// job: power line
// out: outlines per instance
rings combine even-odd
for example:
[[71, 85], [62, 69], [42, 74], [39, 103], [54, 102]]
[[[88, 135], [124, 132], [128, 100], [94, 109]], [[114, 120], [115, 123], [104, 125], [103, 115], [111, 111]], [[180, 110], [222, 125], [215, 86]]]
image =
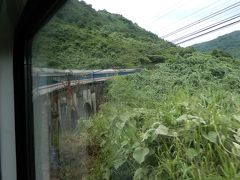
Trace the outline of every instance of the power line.
[[182, 44], [189, 41], [200, 37], [211, 33], [217, 31], [228, 27], [238, 23], [240, 22], [240, 20], [238, 20], [234, 22], [228, 24], [212, 30], [202, 34], [196, 36], [185, 40], [178, 43], [175, 44], [177, 45]]
[[[161, 12], [160, 14], [156, 15], [155, 15], [151, 18], [156, 20], [152, 20], [155, 21], [159, 19], [159, 17], [163, 16], [170, 11], [172, 11], [172, 9], [176, 9], [184, 3], [178, 3], [182, 1], [180, 0], [176, 3], [172, 4], [173, 3], [169, 4], [169, 7], [167, 7], [166, 6], [165, 11]], [[159, 10], [160, 11], [162, 11], [161, 7]]]
[[190, 1], [192, 0], [188, 0], [187, 2], [179, 4], [180, 5], [175, 4], [178, 5], [174, 7], [176, 8], [172, 8], [168, 11], [165, 12], [167, 13], [162, 14], [162, 15], [157, 17], [157, 19], [159, 19], [168, 15], [174, 11], [175, 10], [181, 7], [186, 4]]
[[175, 43], [187, 38], [200, 33], [206, 31], [215, 27], [226, 23], [240, 17], [240, 14], [236, 14], [236, 15], [229, 17], [213, 24], [208, 26], [201, 29], [188, 34], [173, 40], [171, 42]]
[[[214, 5], [218, 4], [219, 0], [217, 0], [212, 3], [207, 5], [202, 8], [197, 10], [198, 11], [195, 11], [188, 15], [183, 17], [184, 18], [179, 19], [177, 24], [179, 24], [181, 23], [179, 22], [183, 22], [181, 21], [185, 22], [187, 19], [192, 18], [194, 15], [199, 13], [200, 12], [205, 10]], [[172, 25], [167, 26], [163, 28], [157, 30], [157, 31], [166, 29], [170, 29], [168, 28], [174, 25], [176, 25], [176, 24], [172, 24]], [[220, 5], [227, 4], [229, 2], [233, 1], [231, 0], [229, 1], [228, 1]], [[184, 21], [182, 20], [186, 20], [185, 21]]]
[[185, 26], [178, 29], [163, 36], [162, 38], [165, 38], [173, 35], [182, 31], [198, 24], [203, 22], [207, 20], [223, 13], [239, 6], [240, 4], [240, 2], [236, 2], [238, 3], [235, 3], [229, 6], [218, 11], [213, 13], [198, 20]]

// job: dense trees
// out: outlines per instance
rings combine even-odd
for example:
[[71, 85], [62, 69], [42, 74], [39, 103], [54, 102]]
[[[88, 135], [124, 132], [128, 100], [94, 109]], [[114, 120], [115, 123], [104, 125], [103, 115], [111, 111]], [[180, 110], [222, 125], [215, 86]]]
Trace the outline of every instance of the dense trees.
[[92, 9], [91, 5], [87, 5], [84, 1], [73, 0], [69, 0], [65, 6], [45, 25], [35, 38], [33, 42], [33, 62], [34, 66], [58, 68], [78, 68], [78, 69], [82, 68], [86, 69], [118, 67], [141, 67], [154, 64], [163, 61], [170, 59], [175, 59], [178, 55], [182, 56], [186, 50], [182, 48], [177, 47], [170, 43], [160, 39], [154, 34], [143, 29], [122, 16], [117, 14], [111, 14], [104, 10], [100, 11], [96, 11]]
[[[108, 13], [107, 11], [96, 11], [89, 5], [82, 1], [74, 0], [69, 0], [67, 4], [59, 11], [39, 33], [33, 42], [33, 65], [43, 67], [79, 69], [87, 68], [89, 69], [129, 67], [143, 67], [142, 72], [124, 77], [116, 77], [108, 82], [106, 103], [102, 105], [99, 113], [87, 121], [79, 121], [79, 133], [71, 136], [75, 141], [66, 141], [65, 149], [76, 150], [73, 158], [78, 166], [67, 165], [63, 163], [63, 179], [69, 179], [68, 174], [74, 179], [79, 179], [79, 168], [85, 167], [91, 173], [86, 175], [86, 179], [132, 179], [136, 180], [147, 179], [240, 179], [240, 173], [240, 94], [239, 62], [233, 58], [227, 53], [220, 50], [213, 50], [211, 54], [203, 54], [195, 51], [192, 47], [186, 48], [181, 48], [160, 39], [155, 35], [143, 29], [120, 15]], [[84, 139], [84, 146], [91, 145], [97, 150], [87, 163], [82, 162], [81, 149], [83, 143], [80, 139]]]
[[240, 58], [240, 49], [239, 51], [240, 43], [240, 31], [236, 31], [229, 34], [224, 35], [217, 38], [208, 42], [201, 43], [199, 44], [193, 45], [194, 48], [203, 52], [210, 52], [214, 50], [215, 50], [214, 53], [216, 53], [216, 50], [221, 51], [236, 58]]

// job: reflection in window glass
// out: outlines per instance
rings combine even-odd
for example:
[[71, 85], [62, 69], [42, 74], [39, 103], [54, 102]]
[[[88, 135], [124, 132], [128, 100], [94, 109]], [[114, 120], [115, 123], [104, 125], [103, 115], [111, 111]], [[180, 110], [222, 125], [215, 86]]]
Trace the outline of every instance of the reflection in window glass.
[[183, 48], [161, 39], [156, 35], [144, 29], [121, 15], [110, 13], [105, 10], [96, 10], [83, 1], [69, 0], [34, 37], [32, 49], [32, 66], [35, 145], [36, 174], [38, 179], [111, 179], [115, 180], [142, 179], [238, 179], [240, 171], [239, 151], [240, 141], [240, 129], [239, 64], [230, 54], [215, 49], [211, 54], [203, 54], [190, 47]]

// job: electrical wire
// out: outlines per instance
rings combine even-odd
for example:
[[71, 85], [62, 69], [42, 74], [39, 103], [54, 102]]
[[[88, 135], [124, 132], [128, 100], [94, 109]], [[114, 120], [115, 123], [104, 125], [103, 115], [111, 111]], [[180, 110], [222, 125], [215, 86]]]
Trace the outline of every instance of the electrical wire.
[[180, 32], [191, 27], [201, 23], [207, 20], [223, 13], [230, 10], [235, 8], [239, 6], [240, 6], [240, 2], [236, 2], [238, 3], [235, 3], [227, 7], [213, 13], [198, 20], [194, 22], [180, 28], [163, 36], [161, 37], [164, 38], [171, 36]]
[[240, 12], [240, 8], [238, 8], [234, 11], [228, 12], [223, 14], [216, 17], [214, 17], [214, 19], [210, 21], [208, 21], [201, 23], [202, 24], [195, 27], [192, 27], [180, 33], [177, 34], [179, 35], [176, 35], [171, 38], [167, 38], [167, 40], [172, 42], [174, 40], [183, 36], [186, 36], [188, 34], [193, 33], [191, 32], [198, 30], [199, 32], [199, 28], [204, 29], [202, 28], [206, 28], [213, 25], [221, 22], [225, 20], [227, 19], [225, 18], [227, 18], [231, 19], [230, 18], [235, 16], [236, 15]]
[[162, 15], [157, 17], [157, 20], [162, 18], [163, 17], [164, 17], [170, 14], [176, 10], [177, 9], [181, 7], [191, 1], [193, 0], [189, 0], [185, 2], [176, 6], [175, 8], [170, 9], [170, 11], [165, 11], [167, 12]]
[[208, 30], [220, 25], [224, 24], [235, 19], [239, 18], [240, 16], [240, 14], [236, 14], [236, 15], [229, 17], [220, 21], [210, 25], [201, 29], [188, 34], [173, 40], [170, 42], [174, 43], [178, 42], [184, 39], [188, 38], [192, 36]]
[[[181, 25], [182, 24], [188, 20], [190, 18], [195, 17], [193, 16], [203, 11], [208, 9], [208, 8], [213, 6], [217, 4], [218, 4], [219, 0], [217, 0], [212, 3], [207, 5], [202, 8], [197, 10], [198, 11], [195, 11], [188, 15], [183, 17], [184, 18], [178, 19], [178, 23], [176, 24], [180, 24], [181, 21]], [[157, 30], [158, 31], [162, 30], [161, 31], [165, 29], [169, 29], [170, 27], [174, 25], [175, 26], [177, 25], [175, 24], [171, 24], [173, 25], [166, 26], [162, 28]], [[232, 1], [232, 0], [225, 2], [222, 4], [221, 5], [227, 4], [228, 3]]]
[[183, 44], [184, 43], [200, 37], [214, 32], [217, 31], [219, 31], [220, 30], [228, 27], [238, 23], [240, 22], [240, 19], [238, 20], [228, 24], [212, 30], [196, 36], [185, 40], [180, 42], [176, 43], [176, 45]]

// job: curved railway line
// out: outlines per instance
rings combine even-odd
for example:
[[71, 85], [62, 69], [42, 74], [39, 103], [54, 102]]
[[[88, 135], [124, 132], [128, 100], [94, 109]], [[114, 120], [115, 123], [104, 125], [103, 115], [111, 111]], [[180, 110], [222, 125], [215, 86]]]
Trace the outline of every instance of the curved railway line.
[[56, 90], [60, 90], [65, 88], [68, 86], [75, 86], [81, 84], [85, 84], [103, 81], [105, 81], [117, 75], [127, 75], [135, 73], [140, 71], [140, 69], [115, 69], [93, 70], [63, 70], [44, 68], [33, 68], [32, 74], [33, 80], [32, 78], [33, 90], [33, 97], [35, 97], [52, 92]]

